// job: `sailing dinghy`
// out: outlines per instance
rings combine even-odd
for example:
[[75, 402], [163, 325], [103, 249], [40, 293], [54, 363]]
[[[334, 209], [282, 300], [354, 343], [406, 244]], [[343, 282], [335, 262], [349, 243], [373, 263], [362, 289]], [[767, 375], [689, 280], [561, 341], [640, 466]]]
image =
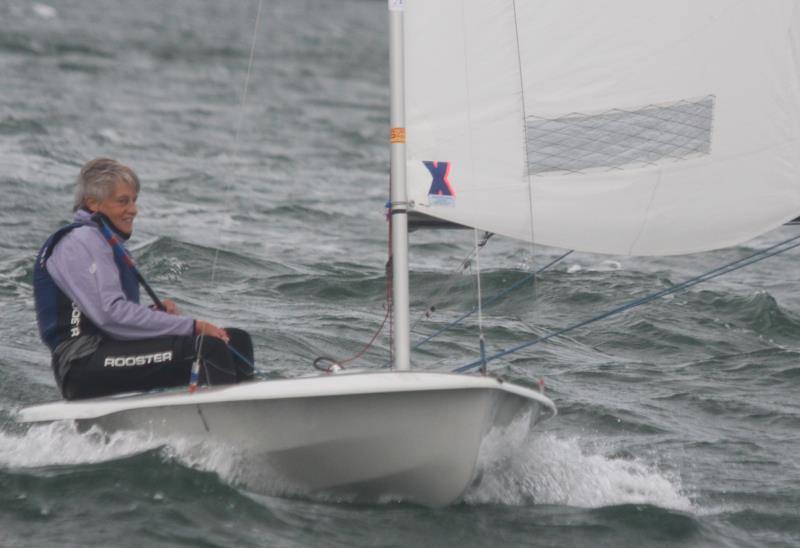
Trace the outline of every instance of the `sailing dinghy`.
[[41, 405], [20, 411], [21, 422], [73, 420], [111, 430], [130, 429], [230, 443], [303, 489], [373, 498], [399, 498], [439, 506], [456, 500], [474, 480], [480, 446], [487, 433], [518, 421], [538, 422], [555, 414], [555, 405], [537, 389], [518, 386], [490, 377], [410, 370], [407, 212], [412, 210], [434, 218], [535, 243], [599, 253], [630, 255], [663, 255], [699, 252], [739, 244], [797, 217], [800, 206], [800, 6], [795, 0], [729, 2], [725, 0], [613, 1], [567, 0], [389, 0], [391, 95], [391, 198], [393, 273], [393, 371], [345, 372], [202, 389], [193, 394], [172, 391]]

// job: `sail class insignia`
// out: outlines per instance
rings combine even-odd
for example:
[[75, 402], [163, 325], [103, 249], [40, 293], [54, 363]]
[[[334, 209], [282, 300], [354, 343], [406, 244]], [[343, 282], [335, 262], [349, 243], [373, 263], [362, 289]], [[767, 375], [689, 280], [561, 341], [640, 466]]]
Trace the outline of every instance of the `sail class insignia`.
[[430, 189], [428, 193], [429, 205], [434, 206], [442, 206], [455, 207], [455, 193], [449, 179], [451, 163], [442, 161], [424, 161], [423, 163], [431, 174], [433, 178]]

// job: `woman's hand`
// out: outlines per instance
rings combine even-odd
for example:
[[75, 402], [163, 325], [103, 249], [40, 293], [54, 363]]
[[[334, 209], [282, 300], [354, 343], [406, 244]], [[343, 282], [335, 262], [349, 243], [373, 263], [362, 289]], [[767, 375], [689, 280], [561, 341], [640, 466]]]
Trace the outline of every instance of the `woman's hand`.
[[180, 314], [179, 310], [175, 302], [169, 299], [165, 299], [161, 301], [164, 307], [164, 311], [169, 314], [176, 315]]
[[195, 336], [209, 336], [218, 338], [222, 340], [227, 344], [230, 340], [228, 335], [225, 330], [203, 320], [195, 320]]

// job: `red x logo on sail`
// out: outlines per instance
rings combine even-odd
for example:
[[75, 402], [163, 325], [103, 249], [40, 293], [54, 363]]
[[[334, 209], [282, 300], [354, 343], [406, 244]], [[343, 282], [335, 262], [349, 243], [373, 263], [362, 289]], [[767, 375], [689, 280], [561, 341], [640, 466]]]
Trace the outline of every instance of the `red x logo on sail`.
[[442, 161], [424, 161], [423, 163], [431, 174], [433, 178], [428, 196], [430, 205], [451, 206], [455, 206], [455, 193], [449, 179], [451, 163]]

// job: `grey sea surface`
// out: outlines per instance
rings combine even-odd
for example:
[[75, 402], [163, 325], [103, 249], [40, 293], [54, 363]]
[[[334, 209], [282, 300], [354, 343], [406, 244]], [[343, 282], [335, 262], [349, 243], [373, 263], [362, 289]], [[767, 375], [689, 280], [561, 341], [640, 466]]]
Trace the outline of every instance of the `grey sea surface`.
[[[284, 378], [309, 373], [315, 356], [353, 356], [370, 338], [384, 317], [388, 178], [388, 67], [386, 3], [379, 0], [264, 0], [247, 94], [243, 93], [258, 4], [256, 0], [0, 1], [0, 546], [800, 546], [800, 291], [797, 251], [785, 254], [494, 362], [492, 372], [531, 387], [542, 377], [561, 414], [512, 441], [488, 440], [481, 457], [482, 480], [456, 505], [436, 510], [401, 502], [365, 504], [287, 493], [236, 463], [235, 448], [193, 445], [182, 439], [158, 440], [134, 433], [79, 432], [70, 423], [25, 427], [12, 419], [20, 407], [58, 398], [46, 351], [36, 331], [31, 283], [33, 257], [47, 235], [70, 218], [72, 183], [83, 162], [97, 156], [112, 156], [136, 168], [144, 184], [132, 249], [147, 280], [190, 315], [248, 329], [254, 337], [260, 378]], [[740, 247], [688, 257], [640, 259], [573, 254], [485, 312], [484, 326], [490, 353], [578, 322], [641, 295], [657, 291], [796, 234], [797, 228], [785, 227]], [[472, 233], [445, 231], [411, 234], [412, 296], [415, 341], [443, 326], [474, 306], [474, 277], [456, 267], [471, 251]], [[481, 254], [483, 295], [495, 295], [564, 251], [530, 246], [495, 237]], [[446, 370], [475, 359], [478, 351], [475, 317], [413, 353], [417, 368]], [[389, 339], [385, 331], [355, 367], [378, 368], [387, 360]]]

